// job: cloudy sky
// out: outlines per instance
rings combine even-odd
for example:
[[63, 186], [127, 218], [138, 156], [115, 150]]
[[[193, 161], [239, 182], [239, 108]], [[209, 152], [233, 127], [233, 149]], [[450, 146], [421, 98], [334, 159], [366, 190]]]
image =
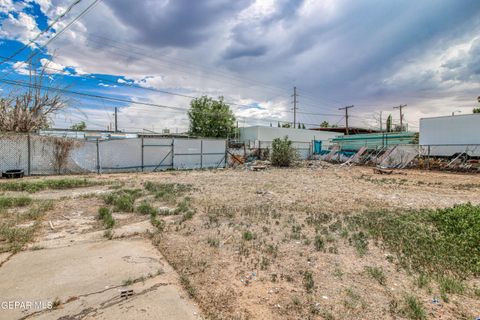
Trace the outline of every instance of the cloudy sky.
[[[48, 86], [65, 86], [69, 90], [92, 96], [69, 94], [70, 108], [54, 119], [56, 127], [66, 127], [83, 120], [87, 122], [89, 128], [105, 128], [113, 122], [112, 109], [119, 106], [119, 128], [128, 131], [169, 129], [183, 131], [189, 126], [185, 111], [192, 97], [203, 95], [222, 96], [230, 103], [242, 126], [292, 121], [292, 96], [294, 86], [298, 87], [299, 121], [313, 127], [324, 120], [343, 125], [344, 119], [339, 107], [352, 104], [350, 124], [365, 127], [377, 127], [380, 111], [384, 119], [391, 113], [396, 122], [400, 117], [394, 106], [406, 103], [405, 118], [411, 130], [418, 130], [418, 118], [450, 114], [454, 111], [470, 113], [480, 92], [480, 1], [476, 0], [390, 0], [236, 0], [145, 0], [141, 1], [123, 0], [38, 0], [30, 1], [0, 0], [0, 80], [28, 81], [28, 65], [21, 63], [32, 56], [36, 64], [46, 65], [49, 75]], [[0, 82], [0, 94], [4, 95], [20, 88]], [[92, 7], [63, 33], [50, 40], [94, 2]], [[60, 16], [59, 22], [36, 39], [37, 35]], [[26, 49], [7, 60], [26, 44]]]

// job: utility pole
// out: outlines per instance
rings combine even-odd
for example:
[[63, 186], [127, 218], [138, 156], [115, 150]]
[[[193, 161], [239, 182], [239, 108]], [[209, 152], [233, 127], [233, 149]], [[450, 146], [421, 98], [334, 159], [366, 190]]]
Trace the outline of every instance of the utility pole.
[[346, 135], [349, 135], [349, 125], [348, 120], [349, 116], [348, 113], [348, 109], [355, 107], [352, 104], [351, 106], [347, 106], [342, 108], [339, 108], [339, 110], [345, 110], [345, 114], [346, 128]]
[[297, 103], [297, 96], [298, 98], [297, 89], [295, 85], [294, 90], [293, 98], [293, 102], [294, 108], [293, 106], [294, 115], [293, 128], [297, 127], [296, 126], [296, 119]]
[[383, 111], [380, 111], [380, 131], [383, 132], [383, 126], [382, 115]]
[[118, 109], [119, 108], [115, 107], [114, 120], [114, 125], [115, 131], [113, 132], [117, 133], [118, 131]]
[[400, 131], [403, 131], [403, 111], [402, 113], [403, 108], [407, 106], [405, 103], [404, 105], [400, 105], [397, 107], [392, 108], [395, 109], [399, 109], [400, 115]]

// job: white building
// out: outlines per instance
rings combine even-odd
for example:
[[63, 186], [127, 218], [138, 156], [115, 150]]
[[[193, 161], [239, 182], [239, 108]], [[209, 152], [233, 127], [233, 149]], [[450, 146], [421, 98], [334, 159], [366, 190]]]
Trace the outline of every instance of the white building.
[[337, 132], [319, 131], [304, 129], [285, 128], [262, 126], [253, 126], [251, 127], [239, 128], [240, 134], [240, 141], [246, 143], [252, 148], [271, 148], [271, 142], [276, 138], [283, 138], [286, 136], [293, 142], [293, 146], [298, 150], [302, 157], [306, 158], [311, 153], [313, 146], [313, 141], [321, 141], [321, 149], [327, 149], [330, 144], [330, 139], [343, 134]]

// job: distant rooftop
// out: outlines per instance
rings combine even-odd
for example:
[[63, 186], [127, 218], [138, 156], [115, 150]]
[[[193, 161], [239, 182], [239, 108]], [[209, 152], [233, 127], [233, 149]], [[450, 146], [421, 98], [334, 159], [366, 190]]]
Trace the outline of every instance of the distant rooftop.
[[[349, 127], [349, 131], [348, 129], [350, 135], [356, 134], [377, 133], [381, 132], [380, 130], [372, 129]], [[347, 133], [346, 127], [320, 127], [318, 128], [309, 128], [310, 130], [323, 131], [335, 132], [342, 133], [346, 135]]]

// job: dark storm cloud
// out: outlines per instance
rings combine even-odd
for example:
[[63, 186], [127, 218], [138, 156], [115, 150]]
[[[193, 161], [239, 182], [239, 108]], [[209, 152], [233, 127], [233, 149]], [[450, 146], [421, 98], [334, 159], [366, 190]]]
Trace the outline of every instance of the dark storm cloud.
[[227, 21], [229, 17], [233, 16], [246, 7], [253, 1], [249, 0], [238, 0], [234, 1], [224, 0], [204, 0], [200, 1], [184, 0], [145, 0], [141, 1], [123, 0], [110, 0], [106, 2], [114, 12], [117, 17], [129, 28], [136, 32], [132, 36], [135, 40], [143, 44], [157, 46], [191, 47], [215, 35], [210, 32], [212, 28], [219, 27]]

